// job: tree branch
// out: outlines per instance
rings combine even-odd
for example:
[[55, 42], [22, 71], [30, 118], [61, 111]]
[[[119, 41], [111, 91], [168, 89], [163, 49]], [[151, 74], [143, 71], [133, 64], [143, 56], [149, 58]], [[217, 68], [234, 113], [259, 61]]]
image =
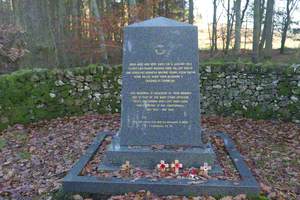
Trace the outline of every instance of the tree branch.
[[243, 23], [245, 14], [249, 4], [249, 0], [246, 0], [246, 3], [244, 8], [242, 12], [241, 21], [241, 25]]

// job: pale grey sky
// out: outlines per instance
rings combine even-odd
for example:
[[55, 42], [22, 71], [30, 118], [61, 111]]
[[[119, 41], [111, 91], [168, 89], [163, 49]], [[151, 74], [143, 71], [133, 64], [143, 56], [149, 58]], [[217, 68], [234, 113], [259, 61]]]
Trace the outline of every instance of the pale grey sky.
[[[195, 8], [195, 14], [196, 20], [199, 20], [200, 16], [202, 16], [202, 20], [201, 22], [206, 24], [212, 22], [213, 14], [213, 0], [194, 0]], [[221, 12], [222, 9], [224, 16], [220, 18], [220, 23], [224, 22], [225, 24], [226, 20], [225, 15], [226, 14], [224, 9], [223, 8], [222, 4], [221, 3], [218, 7], [218, 16], [220, 16]], [[285, 6], [285, 4], [286, 0], [275, 0], [275, 9], [281, 8]], [[294, 11], [293, 15], [294, 19], [300, 21], [300, 9], [298, 9]], [[226, 5], [227, 5], [227, 0], [224, 0]], [[250, 3], [254, 2], [252, 1], [254, 0], [250, 0]], [[244, 3], [242, 0], [242, 5], [243, 7]], [[298, 7], [300, 7], [300, 2], [299, 5]]]

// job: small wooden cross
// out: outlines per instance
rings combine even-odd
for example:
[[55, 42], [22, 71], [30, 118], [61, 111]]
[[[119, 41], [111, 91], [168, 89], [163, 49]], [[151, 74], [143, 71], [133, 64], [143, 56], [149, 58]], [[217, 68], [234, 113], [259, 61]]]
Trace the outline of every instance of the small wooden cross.
[[179, 160], [175, 160], [171, 165], [171, 168], [174, 170], [175, 174], [178, 174], [180, 169], [183, 167], [182, 163], [179, 162]]
[[194, 178], [196, 175], [197, 177], [198, 172], [199, 171], [195, 168], [191, 168], [189, 171], [189, 177]]
[[166, 170], [169, 166], [169, 164], [165, 163], [164, 159], [163, 161], [162, 159], [158, 165], [157, 163], [157, 167], [160, 172], [162, 172], [166, 171]]
[[121, 176], [127, 177], [133, 174], [133, 168], [129, 161], [125, 161], [125, 163], [121, 165], [120, 171], [119, 172]]
[[208, 171], [212, 169], [212, 167], [208, 165], [209, 164], [205, 162], [203, 166], [200, 167], [200, 170], [204, 172], [205, 175], [208, 175]]
[[122, 164], [121, 169], [122, 170], [126, 171], [131, 169], [132, 166], [131, 165], [129, 161], [125, 161], [125, 162], [126, 163]]

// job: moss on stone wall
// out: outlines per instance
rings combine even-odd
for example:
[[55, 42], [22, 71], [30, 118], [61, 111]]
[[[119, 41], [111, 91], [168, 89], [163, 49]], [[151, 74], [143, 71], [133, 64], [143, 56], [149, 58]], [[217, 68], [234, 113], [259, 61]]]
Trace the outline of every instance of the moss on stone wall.
[[300, 65], [283, 66], [267, 65], [256, 65], [249, 63], [233, 63], [221, 64], [207, 63], [200, 66], [201, 94], [201, 103], [202, 113], [210, 115], [215, 114], [229, 116], [242, 116], [257, 119], [280, 119], [300, 123]]
[[97, 66], [93, 65], [85, 68], [78, 68], [67, 70], [47, 70], [43, 69], [29, 70], [23, 70], [7, 75], [0, 76], [0, 129], [16, 123], [26, 123], [44, 119], [49, 119], [57, 117], [72, 115], [80, 115], [84, 113], [111, 113], [120, 112], [120, 84], [121, 66], [111, 67]]
[[[64, 70], [49, 70], [45, 69], [23, 70], [18, 71], [11, 74], [0, 76], [0, 129], [16, 123], [27, 123], [39, 120], [71, 115], [80, 115], [86, 113], [111, 113], [120, 112], [121, 69], [121, 65], [113, 67], [92, 65], [84, 68], [76, 68]], [[266, 66], [239, 63], [203, 64], [200, 68], [201, 112], [208, 115], [215, 114], [229, 116], [241, 116], [259, 119], [280, 119], [292, 121], [300, 123], [300, 69], [299, 65], [294, 65], [285, 67], [273, 66]]]

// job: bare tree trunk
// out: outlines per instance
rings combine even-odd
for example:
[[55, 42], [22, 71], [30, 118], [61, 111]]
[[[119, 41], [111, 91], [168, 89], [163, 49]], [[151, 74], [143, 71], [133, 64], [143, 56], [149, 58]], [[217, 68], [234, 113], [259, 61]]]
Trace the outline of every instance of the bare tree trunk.
[[189, 0], [189, 23], [192, 24], [193, 24], [194, 20], [194, 4], [193, 0]]
[[159, 1], [158, 11], [158, 15], [161, 16], [165, 16], [164, 9], [164, 1], [159, 0], [161, 1]]
[[210, 49], [212, 49], [212, 45], [214, 45], [212, 43], [212, 39], [210, 27], [210, 25], [208, 22], [208, 33], [210, 44]]
[[289, 25], [289, 21], [291, 20], [287, 19], [286, 20], [284, 23], [284, 24], [281, 35], [281, 40], [280, 53], [283, 54], [284, 52], [285, 45], [287, 34], [288, 27]]
[[[97, 1], [99, 2], [97, 2], [99, 7], [101, 8], [101, 13], [103, 13], [107, 10], [105, 10], [106, 6], [106, 2], [104, 0], [100, 0], [100, 3], [99, 0]], [[121, 1], [123, 2], [123, 0]], [[123, 5], [123, 3], [121, 4]]]
[[257, 63], [259, 59], [259, 41], [261, 28], [260, 19], [260, 13], [261, 9], [260, 8], [261, 4], [261, 0], [254, 0], [254, 10], [253, 17], [254, 15], [253, 32], [253, 45], [252, 43], [253, 48], [252, 57], [252, 61], [255, 63]]
[[184, 23], [186, 19], [185, 16], [185, 9], [186, 1], [184, 0], [182, 0], [181, 5], [181, 18]]
[[249, 5], [249, 0], [246, 0], [245, 6], [242, 12], [241, 19], [241, 26], [242, 28], [242, 24], [244, 21], [245, 16], [247, 9]]
[[166, 17], [170, 17], [170, 13], [169, 4], [169, 0], [165, 0], [165, 15]]
[[[264, 25], [261, 35], [261, 37], [259, 45], [259, 50], [261, 53], [263, 49], [265, 44], [265, 35], [266, 37], [265, 30], [265, 23], [264, 21]], [[260, 8], [260, 23], [262, 26], [264, 17], [265, 9], [265, 1], [267, 0], [262, 0]]]
[[233, 17], [231, 15], [231, 11], [230, 13], [231, 7], [231, 0], [228, 0], [227, 3], [227, 20], [226, 35], [226, 39], [225, 54], [227, 54], [229, 49], [231, 38], [232, 29], [232, 25]]
[[226, 31], [225, 27], [221, 27], [221, 33], [222, 47], [222, 51], [225, 52], [226, 38]]
[[72, 22], [73, 36], [79, 38], [80, 36], [80, 26], [81, 28], [80, 23], [80, 0], [72, 0], [71, 5], [72, 11], [71, 9], [72, 18]]
[[145, 0], [145, 6], [144, 15], [144, 19], [148, 19], [152, 16], [152, 12], [151, 5], [152, 7], [151, 3], [151, 0]]
[[262, 52], [265, 45], [266, 36], [266, 32], [265, 25], [264, 25], [261, 36], [261, 39], [259, 45], [259, 51]]
[[287, 36], [287, 34], [291, 21], [291, 15], [294, 9], [296, 8], [299, 1], [300, 0], [287, 0], [286, 5], [286, 16], [283, 21], [283, 26], [281, 36], [281, 42], [280, 53], [283, 54], [284, 52], [285, 44]]
[[264, 57], [269, 59], [270, 58], [272, 57], [272, 49], [273, 31], [273, 20], [274, 4], [274, 0], [268, 0], [267, 4], [266, 17], [266, 28], [265, 26], [266, 32], [265, 31], [266, 37], [266, 39], [264, 53]]
[[213, 18], [212, 29], [212, 33], [211, 52], [210, 51], [211, 55], [212, 55], [214, 51], [217, 51], [217, 0], [213, 0]]
[[[108, 53], [106, 47], [104, 34], [103, 30], [101, 26], [98, 27], [100, 43], [101, 56], [104, 63], [108, 63]], [[96, 0], [91, 0], [91, 6], [93, 15], [100, 21], [101, 19], [101, 17]]]
[[129, 22], [132, 23], [137, 22], [138, 20], [138, 12], [137, 7], [136, 0], [128, 0], [129, 12]]
[[[71, 2], [70, 0], [71, 12], [71, 23], [68, 25], [70, 26], [72, 30], [71, 30], [70, 34], [73, 39], [75, 43], [80, 44], [81, 40], [81, 34], [82, 30], [81, 21], [81, 0], [72, 0]], [[76, 52], [77, 53], [73, 53], [72, 58], [72, 64], [75, 65], [80, 65], [84, 64], [82, 59], [80, 58], [82, 53], [80, 52], [82, 51], [81, 48], [78, 48]], [[61, 2], [59, 3], [64, 3], [65, 1], [58, 0]]]
[[[75, 56], [71, 58], [71, 54], [68, 54], [66, 50], [67, 48], [67, 43], [66, 39], [68, 38], [66, 35], [68, 31], [67, 29], [66, 31], [66, 26], [69, 26], [67, 19], [66, 14], [66, 6], [65, 1], [56, 0], [53, 0], [49, 1], [49, 7], [51, 14], [52, 21], [51, 22], [52, 27], [54, 31], [54, 34], [58, 57], [58, 61], [60, 66], [70, 66], [71, 64], [69, 61], [72, 60], [72, 64], [79, 64], [80, 63], [75, 63], [75, 59], [74, 58]], [[79, 58], [78, 54], [76, 57]]]
[[7, 1], [3, 0], [0, 0], [0, 13], [1, 15], [0, 20], [0, 24], [12, 24], [13, 22], [13, 13], [11, 9], [11, 3], [13, 2], [6, 0]]
[[245, 23], [246, 23], [245, 27], [244, 40], [244, 49], [246, 49], [247, 42], [248, 28], [248, 20], [246, 17]]
[[235, 27], [235, 36], [234, 51], [234, 55], [239, 55], [240, 53], [241, 34], [241, 0], [236, 0], [235, 5], [235, 14], [236, 18]]
[[52, 67], [58, 65], [58, 58], [57, 51], [54, 34], [51, 27], [51, 17], [50, 15], [48, 1], [33, 0], [21, 1], [13, 0], [13, 7], [17, 25], [21, 26], [25, 31], [25, 40], [28, 46], [30, 53], [26, 58], [25, 64], [35, 66], [47, 66]]
[[259, 13], [260, 19], [260, 24], [262, 25], [264, 15], [265, 11], [265, 6], [266, 0], [261, 0], [260, 9], [260, 15]]
[[152, 16], [153, 18], [156, 17], [158, 12], [157, 11], [157, 2], [154, 0], [152, 2], [153, 6], [152, 4], [152, 8], [153, 12], [152, 10], [153, 15]]

